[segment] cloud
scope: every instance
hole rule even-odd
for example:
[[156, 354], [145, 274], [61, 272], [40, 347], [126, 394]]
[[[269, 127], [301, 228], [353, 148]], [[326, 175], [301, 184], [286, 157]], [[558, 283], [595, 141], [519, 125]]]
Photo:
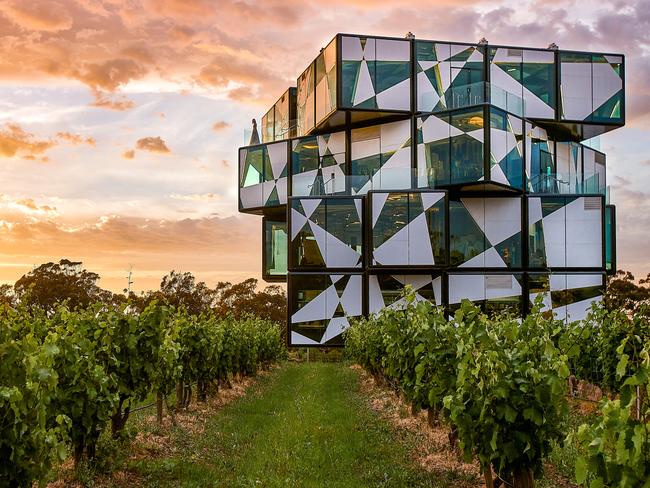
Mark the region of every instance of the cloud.
[[221, 195], [213, 193], [195, 194], [182, 194], [174, 193], [170, 195], [170, 198], [178, 200], [193, 201], [210, 201], [217, 200], [221, 199]]
[[27, 2], [23, 0], [14, 0], [6, 3], [0, 11], [13, 22], [23, 28], [31, 30], [40, 31], [53, 32], [70, 29], [73, 24], [73, 20], [69, 13], [67, 8], [59, 2], [48, 0], [31, 0]]
[[134, 107], [135, 103], [124, 96], [111, 96], [99, 91], [94, 90], [92, 95], [96, 98], [90, 106], [117, 111], [125, 111]]
[[57, 144], [53, 139], [39, 139], [34, 135], [23, 130], [18, 124], [10, 123], [6, 123], [0, 130], [0, 156], [9, 157], [9, 158], [18, 157], [29, 160], [35, 160], [39, 159], [44, 162], [48, 161], [43, 157], [43, 153]]
[[69, 143], [76, 146], [84, 144], [87, 144], [91, 146], [96, 146], [96, 140], [92, 137], [85, 137], [85, 138], [80, 135], [67, 132], [57, 132], [56, 137]]
[[230, 127], [231, 125], [230, 123], [223, 121], [216, 121], [212, 126], [212, 130], [215, 132], [219, 132], [224, 130]]
[[161, 137], [157, 136], [155, 137], [145, 137], [137, 140], [136, 144], [136, 148], [138, 149], [156, 153], [167, 154], [171, 153], [164, 140]]
[[135, 150], [128, 150], [122, 153], [122, 157], [125, 159], [130, 160], [134, 159], [135, 155]]
[[57, 208], [47, 205], [37, 205], [34, 200], [30, 198], [21, 199], [14, 202], [16, 206], [26, 209], [31, 212], [39, 214], [57, 214]]
[[135, 269], [136, 289], [157, 288], [162, 276], [172, 269], [194, 272], [198, 278], [213, 284], [220, 280], [241, 280], [251, 276], [259, 276], [261, 266], [258, 246], [259, 234], [259, 222], [257, 218], [212, 216], [204, 218], [172, 220], [132, 218], [109, 215], [70, 226], [54, 220], [12, 219], [0, 223], [0, 280], [14, 281], [31, 269], [30, 265], [20, 268], [13, 263], [42, 263], [65, 257], [82, 261], [87, 268], [99, 272], [102, 277], [102, 286], [117, 290], [124, 288], [124, 270], [132, 263]]

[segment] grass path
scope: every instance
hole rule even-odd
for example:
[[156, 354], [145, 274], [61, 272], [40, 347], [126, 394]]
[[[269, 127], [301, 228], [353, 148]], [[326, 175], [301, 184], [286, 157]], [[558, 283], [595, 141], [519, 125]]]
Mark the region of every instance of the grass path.
[[225, 407], [208, 420], [203, 434], [190, 434], [178, 430], [172, 439], [177, 449], [172, 456], [133, 462], [130, 468], [138, 473], [146, 486], [161, 486], [206, 487], [210, 486], [273, 487], [294, 487], [430, 486], [435, 487], [454, 486], [453, 481], [441, 479], [423, 471], [411, 458], [417, 439], [407, 432], [397, 431], [371, 411], [358, 389], [358, 373], [339, 363], [308, 363], [304, 364], [288, 364], [260, 378], [244, 397]]

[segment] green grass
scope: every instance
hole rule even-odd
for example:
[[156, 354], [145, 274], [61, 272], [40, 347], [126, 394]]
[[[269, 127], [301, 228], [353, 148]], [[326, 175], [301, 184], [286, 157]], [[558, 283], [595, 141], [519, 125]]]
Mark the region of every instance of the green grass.
[[172, 436], [177, 450], [173, 457], [139, 460], [129, 466], [142, 477], [145, 486], [156, 487], [174, 486], [191, 487], [217, 486], [266, 487], [293, 487], [428, 486], [438, 487], [455, 486], [453, 475], [446, 479], [426, 473], [418, 467], [412, 457], [416, 439], [412, 434], [397, 431], [371, 411], [358, 390], [358, 374], [341, 363], [308, 363], [304, 364], [286, 364], [269, 375], [261, 377], [245, 396], [222, 409], [209, 419], [202, 434], [189, 434], [179, 429]]

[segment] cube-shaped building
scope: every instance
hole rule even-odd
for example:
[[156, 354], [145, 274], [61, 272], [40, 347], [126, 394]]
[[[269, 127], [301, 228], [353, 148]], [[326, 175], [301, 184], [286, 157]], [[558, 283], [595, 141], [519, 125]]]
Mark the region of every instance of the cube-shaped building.
[[615, 207], [608, 203], [605, 154], [594, 148], [593, 138], [625, 124], [624, 55], [447, 42], [337, 34], [262, 119], [261, 144], [239, 148], [239, 211], [263, 216], [263, 278], [270, 282], [287, 282], [289, 343], [295, 346], [339, 346], [350, 319], [388, 307], [399, 307], [402, 287], [411, 285], [419, 300], [428, 300], [453, 312], [466, 297], [488, 311], [506, 309], [525, 315], [539, 295], [547, 312], [567, 321], [582, 319], [593, 302], [602, 299], [606, 273], [616, 271]]

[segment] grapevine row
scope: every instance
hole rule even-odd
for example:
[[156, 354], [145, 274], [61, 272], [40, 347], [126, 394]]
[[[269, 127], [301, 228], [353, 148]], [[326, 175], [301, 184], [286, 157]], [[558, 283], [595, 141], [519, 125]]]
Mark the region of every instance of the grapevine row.
[[[506, 313], [489, 316], [466, 300], [451, 319], [439, 308], [426, 301], [416, 302], [414, 294], [406, 292], [406, 306], [401, 309], [386, 309], [371, 317], [354, 322], [345, 335], [347, 353], [381, 381], [386, 381], [398, 390], [414, 409], [427, 409], [430, 421], [444, 420], [450, 428], [450, 441], [462, 451], [467, 459], [477, 458], [488, 488], [500, 485], [530, 488], [542, 474], [543, 462], [555, 443], [574, 442], [582, 455], [576, 462], [577, 481], [593, 488], [608, 486], [650, 486], [650, 450], [649, 359], [648, 308], [642, 308], [633, 317], [595, 307], [586, 320], [567, 325], [540, 311], [540, 302], [524, 320]], [[582, 425], [578, 432], [566, 439], [565, 422], [568, 413], [567, 384], [571, 373], [591, 381], [584, 354], [590, 354], [599, 370], [598, 376], [607, 378], [606, 390], [617, 389], [602, 404], [603, 414], [596, 423]]]
[[199, 384], [199, 395], [204, 397], [208, 385], [229, 382], [234, 375], [255, 373], [259, 366], [277, 360], [285, 354], [279, 326], [275, 323], [250, 316], [240, 319], [220, 318], [208, 313], [196, 316], [152, 302], [141, 314], [131, 314], [127, 309], [116, 309], [100, 304], [81, 310], [72, 311], [62, 305], [52, 314], [8, 308], [0, 309], [0, 460], [0, 486], [28, 486], [45, 475], [54, 463], [64, 460], [71, 449], [76, 463], [85, 458], [94, 458], [98, 437], [110, 423], [113, 436], [118, 437], [127, 422], [131, 407], [153, 394], [164, 400], [178, 384], [181, 395], [176, 405], [183, 407], [188, 401], [186, 384]]

